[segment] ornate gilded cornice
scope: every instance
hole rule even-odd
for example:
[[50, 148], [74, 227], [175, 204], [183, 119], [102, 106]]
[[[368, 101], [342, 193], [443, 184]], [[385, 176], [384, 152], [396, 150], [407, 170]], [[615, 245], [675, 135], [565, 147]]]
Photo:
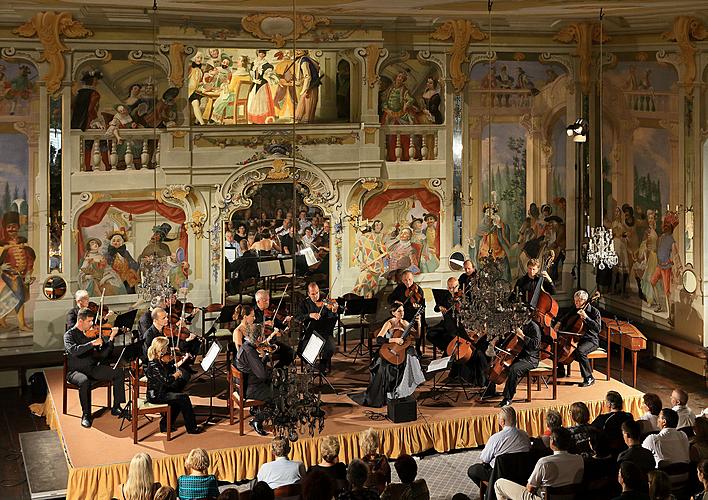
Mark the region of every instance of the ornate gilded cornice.
[[[581, 23], [573, 23], [559, 31], [553, 38], [556, 41], [563, 43], [576, 43], [575, 55], [579, 57], [578, 80], [584, 93], [588, 93], [590, 88], [592, 57], [592, 48], [593, 42], [600, 42], [601, 36], [601, 25], [596, 22], [585, 22]], [[611, 39], [603, 32], [602, 35], [603, 44]]]
[[[313, 30], [319, 25], [328, 25], [332, 22], [328, 17], [305, 14], [271, 13], [265, 14], [253, 14], [242, 18], [241, 23], [244, 30], [259, 39], [273, 42], [277, 48], [284, 47], [287, 41], [292, 40], [297, 40], [303, 35]], [[263, 23], [267, 20], [276, 20], [279, 19], [289, 19], [292, 23], [292, 27], [283, 29], [284, 33], [264, 27]]]
[[36, 36], [40, 41], [44, 49], [41, 58], [49, 64], [49, 70], [45, 78], [48, 93], [53, 94], [59, 91], [65, 75], [65, 63], [63, 53], [70, 50], [61, 40], [62, 36], [69, 38], [85, 38], [93, 35], [92, 31], [84, 27], [81, 22], [73, 20], [72, 15], [67, 12], [37, 12], [34, 17], [21, 26], [13, 30], [14, 34], [28, 38]]
[[169, 80], [171, 85], [178, 88], [182, 88], [184, 81], [184, 65], [186, 50], [185, 52], [185, 47], [182, 43], [174, 42], [169, 45], [168, 52], [168, 56], [170, 64]]
[[468, 61], [467, 52], [469, 46], [472, 41], [481, 41], [487, 39], [488, 35], [484, 33], [474, 24], [468, 20], [451, 20], [445, 22], [431, 35], [434, 39], [443, 41], [452, 39], [453, 47], [447, 52], [451, 54], [450, 71], [453, 87], [456, 93], [461, 93], [467, 81], [467, 75], [463, 68], [463, 64]]
[[364, 82], [366, 84], [371, 88], [373, 88], [379, 80], [379, 67], [384, 58], [388, 55], [388, 50], [381, 47], [380, 44], [372, 44], [364, 48], [357, 49], [357, 55], [364, 59], [366, 68], [366, 74]]
[[688, 95], [692, 94], [693, 88], [697, 73], [695, 55], [697, 50], [693, 40], [699, 41], [708, 38], [708, 32], [700, 20], [692, 16], [679, 16], [674, 20], [673, 29], [662, 34], [663, 39], [676, 42], [679, 49], [679, 73], [680, 81]]

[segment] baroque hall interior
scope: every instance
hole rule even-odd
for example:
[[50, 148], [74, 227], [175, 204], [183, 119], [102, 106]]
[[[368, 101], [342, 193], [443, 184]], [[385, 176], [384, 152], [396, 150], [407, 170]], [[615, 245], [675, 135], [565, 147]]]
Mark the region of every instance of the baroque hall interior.
[[[0, 6], [0, 390], [27, 389], [29, 376], [45, 371], [54, 409], [46, 422], [68, 442], [80, 430], [79, 392], [68, 391], [74, 402], [67, 415], [59, 416], [68, 312], [85, 289], [91, 302], [115, 311], [110, 322], [134, 331], [160, 304], [173, 316], [167, 297], [175, 293], [184, 317], [195, 317], [184, 337], [198, 339], [200, 359], [220, 334], [223, 347], [215, 365], [227, 367], [216, 383], [227, 393], [231, 351], [222, 364], [242, 304], [256, 305], [260, 288], [269, 291], [271, 306], [282, 307], [288, 322], [307, 301], [313, 283], [320, 293], [315, 312], [323, 321], [331, 301], [334, 347], [323, 341], [317, 368], [336, 385], [356, 365], [362, 392], [369, 384], [369, 358], [382, 342], [376, 335], [387, 320], [395, 322], [387, 300], [400, 286], [407, 292], [416, 286], [422, 300], [403, 295], [404, 318], [409, 321], [420, 303], [421, 339], [409, 349], [422, 371], [441, 354], [428, 335], [446, 321], [439, 302], [451, 279], [465, 275], [465, 261], [486, 276], [473, 289], [498, 298], [519, 291], [515, 285], [537, 261], [554, 286], [552, 301], [564, 311], [578, 309], [574, 300], [580, 288], [601, 314], [600, 348], [606, 342], [606, 356], [593, 367], [610, 372], [581, 375], [573, 365], [574, 382], [596, 381], [630, 399], [648, 386], [654, 363], [708, 381], [708, 303], [703, 257], [708, 257], [703, 208], [708, 206], [708, 9], [703, 1], [9, 0]], [[457, 323], [468, 331], [516, 330], [517, 306], [470, 305]], [[303, 336], [292, 326], [280, 341], [281, 352], [302, 358]], [[557, 404], [555, 377], [537, 375], [550, 398], [534, 401], [522, 412]], [[66, 445], [70, 484], [76, 494], [83, 455]], [[163, 447], [163, 434], [144, 438], [162, 457], [181, 457], [190, 449]], [[348, 302], [374, 307], [355, 312], [357, 328], [342, 328]], [[558, 384], [559, 401], [585, 399], [580, 387]], [[130, 333], [118, 333], [113, 363], [132, 339]], [[110, 433], [117, 449], [130, 442], [131, 430]], [[255, 477], [252, 463], [234, 473], [238, 481]], [[249, 446], [265, 446], [254, 429], [245, 429]], [[689, 395], [702, 408], [708, 406], [704, 392]], [[363, 430], [359, 420], [335, 433]], [[206, 392], [215, 371], [203, 371]], [[293, 444], [296, 454], [306, 455], [304, 443]], [[485, 441], [457, 443], [473, 449]], [[358, 413], [361, 400], [346, 400]], [[526, 389], [523, 379], [513, 405]]]

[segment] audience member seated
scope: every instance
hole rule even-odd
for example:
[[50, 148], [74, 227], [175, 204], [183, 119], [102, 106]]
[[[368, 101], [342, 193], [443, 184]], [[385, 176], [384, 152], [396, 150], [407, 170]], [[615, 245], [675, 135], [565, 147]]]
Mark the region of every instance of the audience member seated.
[[700, 461], [697, 466], [697, 477], [702, 486], [702, 491], [692, 496], [690, 500], [708, 500], [708, 460], [705, 459]]
[[423, 478], [416, 479], [418, 468], [415, 459], [409, 455], [403, 454], [396, 459], [394, 466], [401, 482], [399, 483], [389, 483], [381, 495], [381, 500], [430, 500], [430, 493], [427, 484]]
[[385, 486], [391, 482], [391, 470], [388, 458], [384, 455], [379, 453], [379, 436], [373, 428], [369, 428], [361, 433], [359, 437], [359, 446], [363, 461], [369, 466], [369, 474], [365, 486], [376, 491], [380, 495], [385, 488]]
[[187, 500], [214, 497], [219, 495], [217, 478], [213, 475], [208, 474], [208, 470], [210, 465], [210, 459], [206, 450], [202, 448], [197, 448], [190, 451], [185, 461], [185, 470], [186, 474], [179, 477], [178, 481], [177, 494], [180, 500]]
[[605, 432], [596, 432], [591, 437], [590, 443], [594, 455], [584, 461], [585, 469], [583, 480], [586, 490], [589, 494], [588, 498], [610, 498], [618, 494], [617, 471], [617, 465], [616, 458], [612, 455], [607, 436]]
[[649, 488], [649, 496], [651, 500], [676, 500], [675, 496], [671, 493], [671, 482], [669, 477], [665, 472], [658, 470], [653, 470], [648, 474]]
[[250, 494], [250, 500], [274, 500], [274, 491], [266, 482], [262, 481], [257, 481], [251, 489]]
[[152, 500], [177, 500], [177, 495], [175, 490], [170, 486], [161, 486], [156, 492]]
[[677, 426], [677, 429], [688, 427], [692, 427], [696, 417], [693, 411], [687, 406], [688, 398], [688, 393], [682, 389], [677, 388], [672, 391], [671, 398], [672, 409], [677, 412], [679, 419]]
[[316, 469], [309, 473], [303, 478], [300, 499], [303, 500], [332, 500], [335, 495], [335, 484], [328, 473], [320, 469]]
[[622, 431], [625, 443], [628, 448], [619, 454], [616, 461], [620, 464], [626, 461], [634, 463], [645, 475], [656, 466], [652, 452], [642, 446], [640, 439], [640, 425], [639, 421], [633, 421], [627, 420], [622, 425]]
[[647, 491], [648, 484], [646, 475], [639, 469], [635, 463], [629, 461], [625, 461], [620, 464], [618, 475], [618, 481], [622, 488], [622, 492], [620, 496], [614, 498], [613, 500], [648, 500], [649, 498]]
[[622, 424], [625, 420], [633, 420], [633, 416], [630, 413], [623, 411], [623, 403], [622, 396], [616, 391], [608, 391], [606, 395], [605, 405], [610, 412], [597, 416], [591, 425], [597, 429], [604, 431], [607, 436], [612, 454], [616, 456], [626, 448], [622, 434], [621, 428]]
[[359, 459], [355, 459], [350, 462], [347, 471], [347, 479], [349, 483], [350, 489], [340, 494], [336, 500], [378, 500], [380, 497], [378, 491], [374, 488], [367, 488], [365, 485], [369, 479], [370, 473], [370, 466], [365, 462]]
[[678, 463], [689, 463], [689, 443], [686, 434], [676, 429], [678, 421], [678, 415], [673, 409], [665, 408], [660, 412], [658, 423], [661, 430], [658, 434], [654, 434], [647, 436], [642, 444], [643, 447], [651, 451], [654, 456], [657, 467], [661, 461], [665, 464]]
[[586, 458], [590, 458], [593, 454], [590, 444], [591, 435], [598, 431], [589, 424], [590, 414], [588, 407], [584, 402], [576, 402], [571, 405], [571, 416], [576, 425], [569, 428], [572, 436], [573, 442], [571, 446], [571, 453], [578, 454]]
[[663, 406], [661, 399], [656, 393], [645, 393], [642, 399], [641, 408], [645, 413], [639, 418], [643, 422], [649, 422], [646, 428], [642, 428], [641, 432], [645, 433], [653, 431], [658, 431], [659, 429], [657, 421], [658, 416]]
[[561, 427], [554, 430], [551, 435], [550, 444], [553, 454], [539, 459], [525, 487], [506, 479], [498, 479], [493, 486], [498, 500], [514, 500], [519, 499], [532, 500], [541, 499], [539, 488], [544, 487], [559, 487], [581, 483], [583, 476], [584, 465], [582, 456], [570, 454], [568, 451], [572, 443], [572, 437], [570, 431]]
[[[239, 491], [235, 488], [229, 488], [221, 492], [217, 498], [217, 500], [239, 500]], [[240, 241], [244, 241], [246, 240], [242, 240]]]
[[546, 429], [544, 433], [541, 437], [541, 439], [546, 448], [550, 448], [550, 436], [553, 430], [563, 427], [562, 418], [561, 414], [557, 410], [553, 409], [548, 409], [546, 413]]
[[481, 453], [480, 457], [481, 463], [474, 464], [468, 468], [468, 477], [479, 487], [483, 481], [488, 482], [490, 478], [494, 465], [496, 457], [504, 454], [526, 452], [530, 451], [530, 441], [526, 432], [517, 428], [516, 423], [516, 412], [512, 406], [504, 406], [499, 412], [497, 416], [498, 422], [502, 429], [490, 437]]
[[119, 498], [122, 500], [152, 500], [155, 493], [160, 487], [160, 483], [154, 483], [153, 469], [151, 456], [146, 453], [138, 453], [132, 459], [129, 466], [128, 477], [125, 483], [120, 486], [120, 494]]
[[696, 417], [693, 427], [694, 435], [689, 440], [690, 449], [689, 450], [690, 461], [693, 463], [697, 463], [705, 459], [708, 459], [708, 418], [704, 417]]
[[281, 437], [275, 437], [271, 444], [271, 450], [275, 457], [274, 461], [268, 462], [262, 465], [257, 475], [257, 480], [266, 482], [273, 490], [279, 487], [297, 483], [302, 479], [305, 474], [305, 469], [303, 463], [298, 461], [293, 461], [287, 458], [290, 452], [290, 445], [288, 440]]
[[322, 459], [318, 464], [311, 467], [308, 471], [308, 475], [315, 471], [321, 471], [329, 475], [330, 478], [335, 486], [335, 493], [338, 494], [345, 490], [347, 485], [346, 481], [347, 470], [346, 465], [340, 462], [338, 457], [340, 449], [339, 440], [334, 436], [326, 436], [320, 442], [319, 448]]

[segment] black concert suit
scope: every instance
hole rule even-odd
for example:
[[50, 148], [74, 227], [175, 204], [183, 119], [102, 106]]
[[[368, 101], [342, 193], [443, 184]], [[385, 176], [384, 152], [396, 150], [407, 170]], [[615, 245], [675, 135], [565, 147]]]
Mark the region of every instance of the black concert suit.
[[[192, 405], [189, 395], [182, 392], [187, 382], [188, 373], [182, 371], [182, 375], [176, 379], [173, 375], [177, 370], [173, 362], [165, 363], [156, 359], [148, 362], [145, 366], [145, 374], [147, 378], [147, 389], [146, 398], [149, 403], [168, 404], [171, 408], [171, 420], [170, 425], [174, 424], [180, 412], [183, 416], [187, 432], [194, 433], [197, 427]], [[162, 431], [166, 430], [167, 424], [164, 414], [159, 425]]]
[[[148, 361], [147, 352], [152, 342], [155, 338], [164, 336], [163, 332], [158, 330], [153, 323], [142, 335], [141, 338], [143, 340], [142, 353], [142, 358], [143, 365], [147, 365]], [[194, 345], [193, 342], [196, 342], [198, 352], [199, 343], [197, 339], [189, 342], [180, 341], [176, 338], [168, 338], [170, 347], [179, 348], [181, 353], [185, 354], [186, 353], [197, 354], [189, 349]], [[183, 370], [183, 376], [186, 382], [189, 381], [191, 373], [190, 370]], [[182, 346], [180, 346], [180, 342], [182, 342]]]
[[462, 273], [458, 279], [459, 289], [464, 291], [468, 297], [471, 297], [471, 282], [476, 276], [477, 271], [475, 269], [471, 276], [466, 273]]
[[535, 291], [538, 282], [542, 277], [544, 280], [543, 287], [544, 291], [552, 295], [556, 293], [555, 287], [552, 281], [544, 277], [543, 278], [540, 273], [535, 278], [529, 278], [528, 273], [518, 279], [515, 285], [514, 292], [516, 296], [516, 300], [520, 300], [526, 303], [530, 303]]
[[[272, 357], [275, 363], [274, 366], [276, 368], [290, 365], [294, 361], [295, 357], [294, 351], [288, 344], [281, 341], [275, 337], [270, 342], [270, 344], [276, 347]], [[254, 323], [262, 325], [265, 320], [263, 311], [257, 305], [254, 309], [255, 313], [255, 319]], [[276, 317], [273, 317], [273, 326], [283, 332], [286, 330], [287, 326], [283, 321]]]
[[[574, 353], [574, 359], [579, 363], [581, 374], [584, 381], [593, 376], [590, 362], [588, 358], [588, 354], [599, 348], [599, 334], [601, 327], [601, 315], [598, 309], [587, 303], [585, 310], [587, 317], [583, 322], [583, 327], [581, 331], [582, 335]], [[560, 325], [560, 331], [568, 331], [570, 326], [579, 318], [577, 314], [577, 309], [574, 308], [569, 311], [559, 320]]]
[[264, 401], [271, 399], [273, 392], [271, 380], [271, 373], [261, 358], [256, 348], [249, 339], [245, 339], [242, 345], [239, 349], [232, 363], [238, 370], [244, 374], [245, 388], [245, 394], [248, 399], [254, 399]]
[[91, 416], [91, 387], [94, 381], [112, 380], [113, 390], [113, 407], [116, 408], [125, 403], [124, 369], [113, 370], [110, 366], [98, 364], [102, 361], [106, 360], [112, 350], [113, 342], [107, 337], [103, 337], [104, 345], [100, 349], [90, 343], [95, 339], [88, 338], [79, 328], [75, 326], [64, 333], [64, 345], [68, 358], [68, 366], [67, 381], [79, 387], [79, 394], [83, 416]]
[[138, 323], [138, 331], [141, 337], [144, 333], [153, 325], [152, 313], [150, 309], [147, 309], [140, 317]]
[[[324, 338], [325, 342], [320, 355], [320, 371], [327, 372], [331, 364], [331, 359], [336, 351], [336, 343], [333, 336], [333, 331], [339, 316], [326, 307], [317, 306], [308, 296], [300, 305], [296, 318], [299, 321], [301, 321], [305, 328], [298, 346], [298, 353], [301, 355], [313, 332], [317, 332]], [[320, 313], [320, 320], [315, 320], [309, 317], [310, 313]]]
[[75, 326], [77, 322], [77, 318], [79, 309], [80, 309], [78, 305], [76, 305], [68, 311], [66, 318], [65, 332], [71, 330]]
[[529, 370], [537, 367], [539, 363], [539, 349], [541, 337], [541, 329], [537, 322], [532, 320], [522, 326], [521, 329], [526, 338], [520, 341], [523, 343], [523, 349], [511, 366], [510, 365], [506, 384], [503, 393], [503, 399], [511, 401], [519, 383]]
[[421, 298], [420, 303], [418, 303], [416, 307], [406, 294], [407, 288], [404, 283], [399, 283], [394, 289], [387, 299], [389, 304], [392, 305], [396, 302], [402, 303], [404, 308], [404, 314], [403, 319], [410, 322], [413, 318], [419, 307], [423, 305], [423, 309], [420, 315], [421, 329], [416, 340], [416, 351], [420, 357], [422, 355], [420, 347], [423, 337], [423, 331], [427, 336], [427, 332], [425, 318], [425, 299], [423, 291], [418, 284], [414, 283], [411, 288], [417, 287]]

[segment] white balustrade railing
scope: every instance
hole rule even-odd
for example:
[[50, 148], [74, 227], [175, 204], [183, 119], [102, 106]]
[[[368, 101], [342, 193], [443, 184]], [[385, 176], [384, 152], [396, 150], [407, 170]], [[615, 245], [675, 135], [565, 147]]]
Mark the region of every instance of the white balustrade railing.
[[648, 90], [641, 90], [625, 91], [628, 107], [634, 111], [644, 113], [659, 113], [678, 112], [677, 98], [677, 94], [666, 92], [657, 92], [650, 89]]
[[472, 107], [482, 107], [503, 108], [507, 109], [512, 108], [527, 108], [531, 106], [533, 96], [538, 94], [540, 91], [523, 88], [509, 88], [511, 89], [498, 88], [488, 89], [480, 88], [470, 90]]
[[159, 135], [154, 135], [152, 131], [142, 130], [120, 130], [121, 141], [113, 137], [106, 137], [105, 131], [89, 131], [81, 133], [79, 140], [79, 163], [81, 171], [102, 171], [152, 169], [158, 167], [160, 163], [160, 144]]
[[445, 125], [382, 125], [381, 130], [384, 139], [383, 141], [385, 160], [398, 162], [407, 161], [425, 161], [441, 159], [439, 155], [440, 143], [443, 138]]

